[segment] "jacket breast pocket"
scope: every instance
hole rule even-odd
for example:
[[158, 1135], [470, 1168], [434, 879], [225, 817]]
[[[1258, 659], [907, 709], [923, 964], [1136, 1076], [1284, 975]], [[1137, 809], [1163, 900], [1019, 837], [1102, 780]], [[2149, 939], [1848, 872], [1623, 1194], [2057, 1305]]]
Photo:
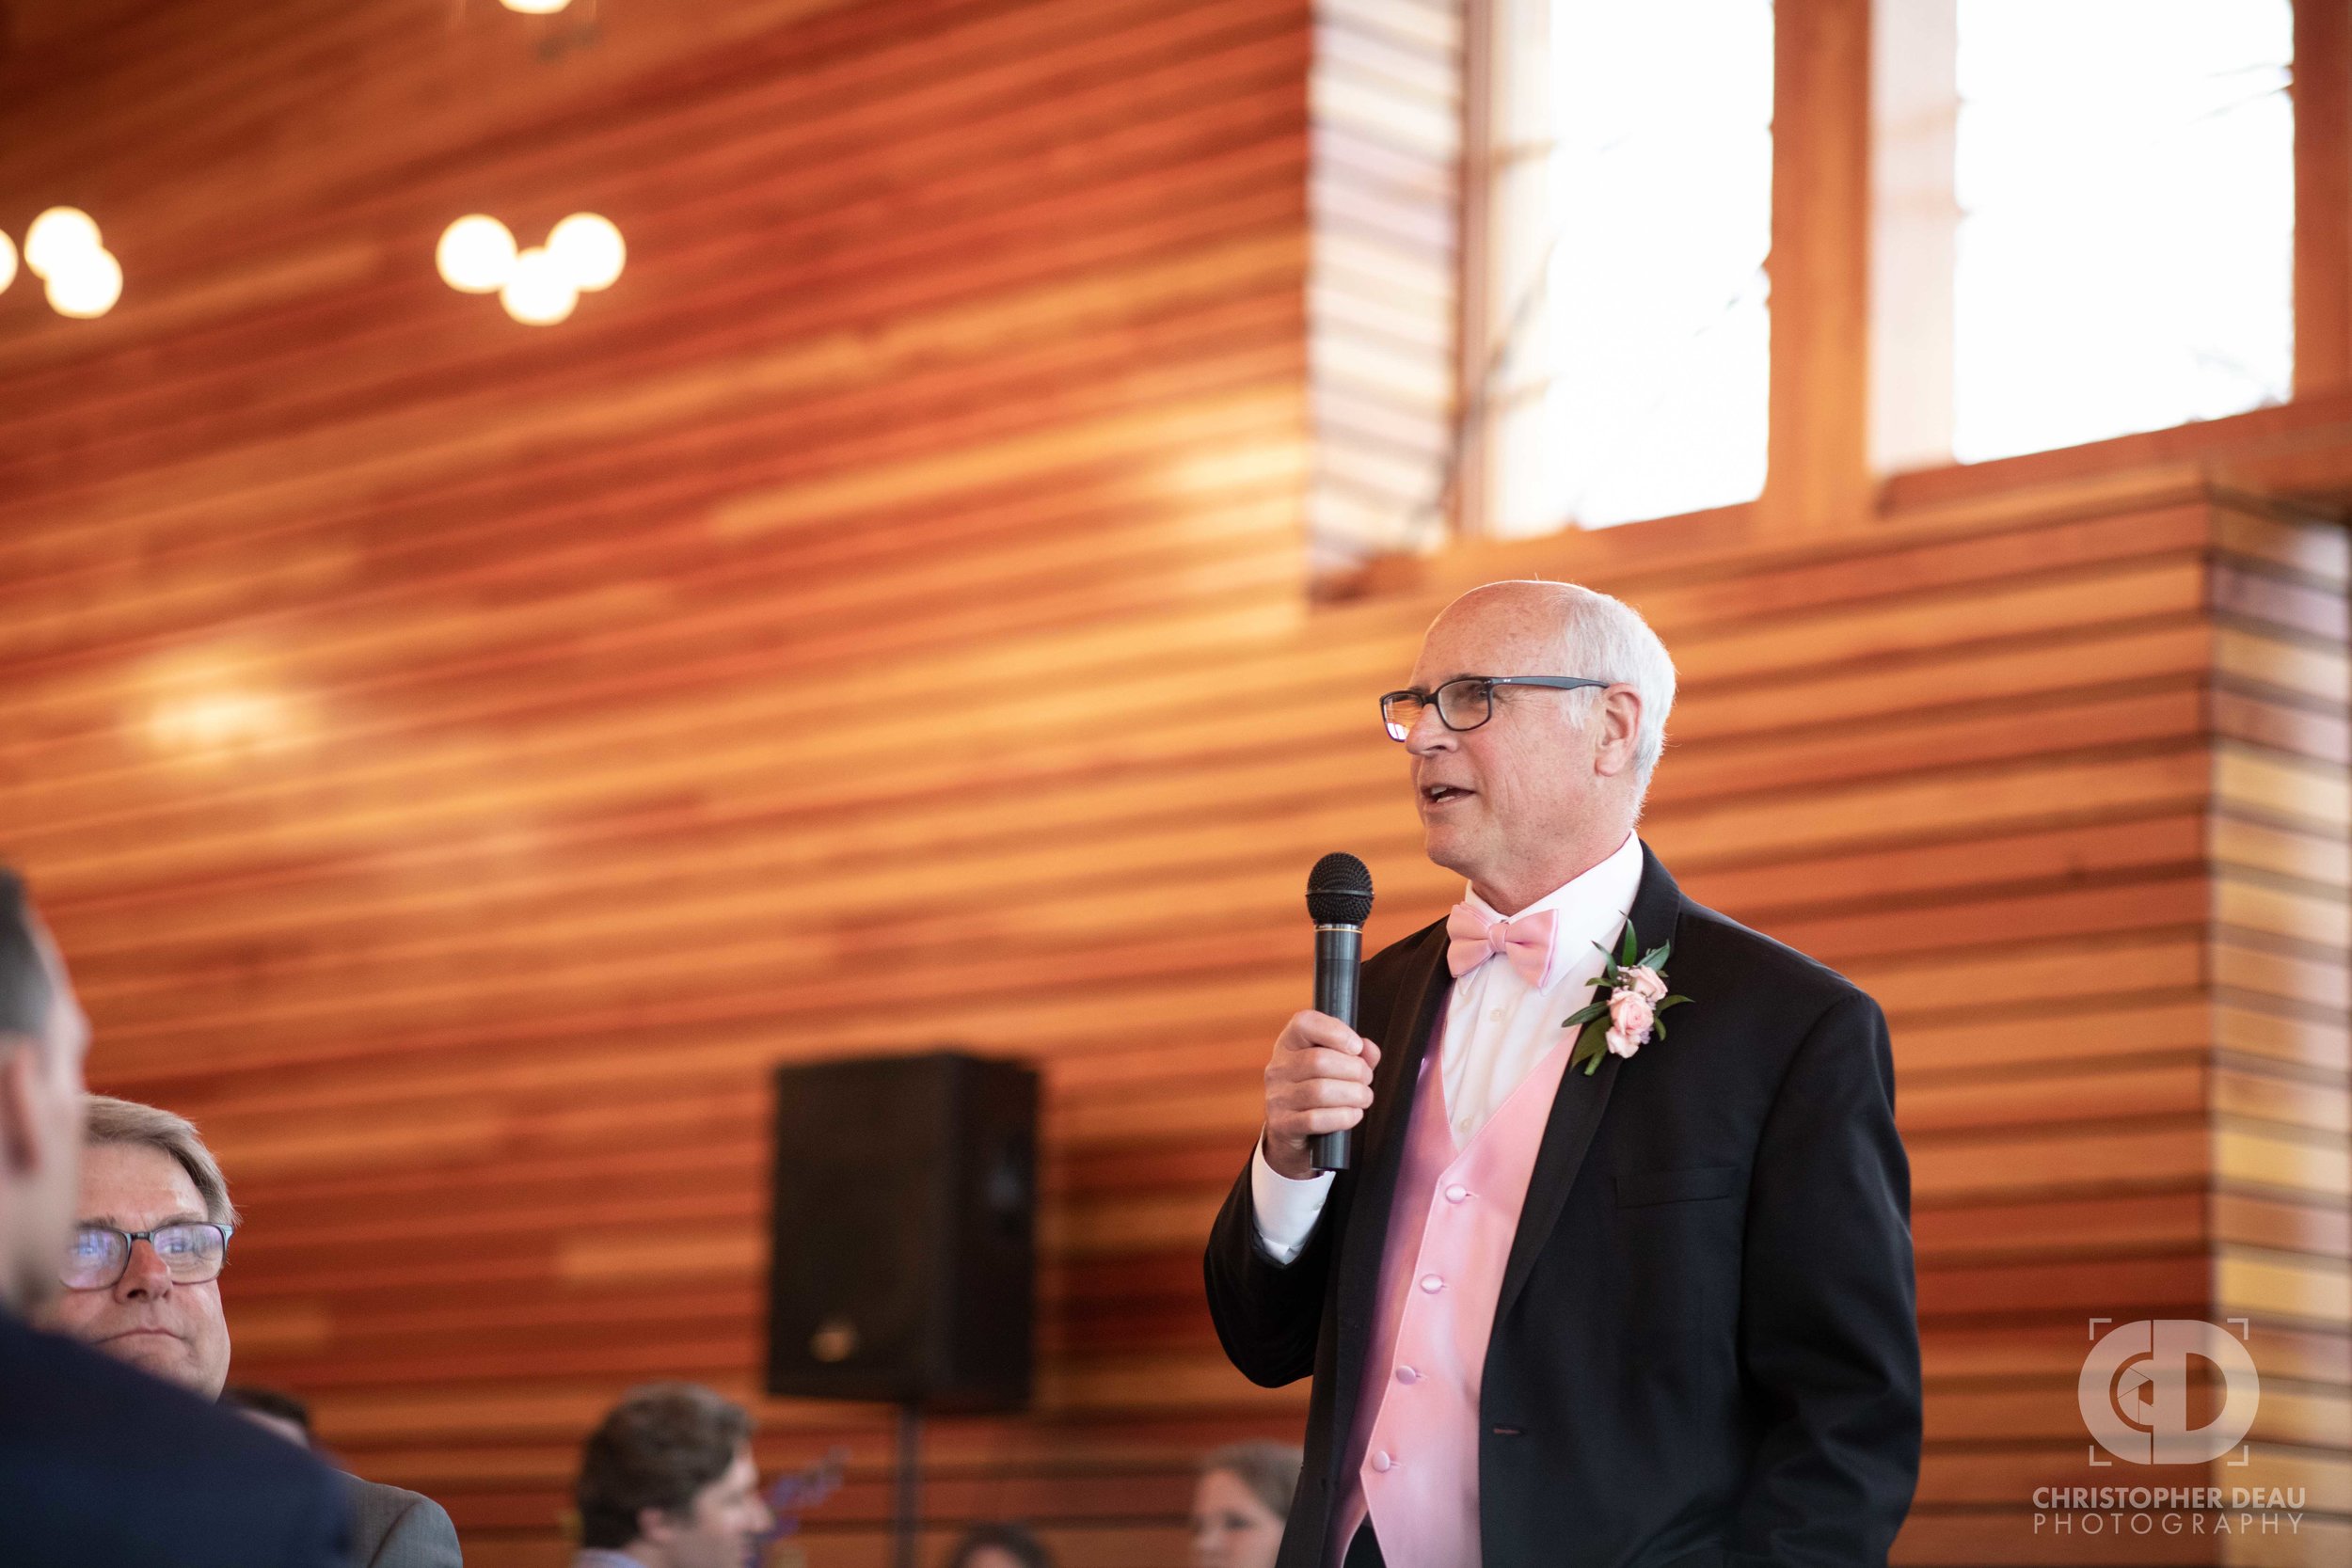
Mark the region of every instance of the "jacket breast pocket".
[[1620, 1209], [1728, 1197], [1735, 1194], [1740, 1168], [1736, 1165], [1707, 1166], [1624, 1173], [1615, 1177], [1616, 1199]]

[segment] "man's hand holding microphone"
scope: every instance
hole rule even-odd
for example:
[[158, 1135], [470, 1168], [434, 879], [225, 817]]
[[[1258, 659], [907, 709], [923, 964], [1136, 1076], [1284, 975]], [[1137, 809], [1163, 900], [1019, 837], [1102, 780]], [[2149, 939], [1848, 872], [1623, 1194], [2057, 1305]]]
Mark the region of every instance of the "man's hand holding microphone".
[[1304, 1008], [1291, 1018], [1277, 1038], [1265, 1072], [1265, 1118], [1263, 1147], [1267, 1164], [1282, 1177], [1302, 1181], [1318, 1174], [1310, 1141], [1318, 1135], [1349, 1132], [1359, 1125], [1373, 1101], [1372, 1083], [1380, 1056], [1379, 1047], [1333, 1016]]
[[1262, 1143], [1268, 1166], [1286, 1179], [1307, 1180], [1317, 1173], [1347, 1168], [1352, 1159], [1352, 1133], [1373, 1101], [1372, 1086], [1379, 1048], [1355, 1031], [1361, 930], [1373, 905], [1373, 889], [1368, 868], [1353, 854], [1325, 855], [1311, 870], [1305, 896], [1315, 929], [1314, 1008], [1295, 1013], [1278, 1037], [1265, 1072], [1265, 1128]]

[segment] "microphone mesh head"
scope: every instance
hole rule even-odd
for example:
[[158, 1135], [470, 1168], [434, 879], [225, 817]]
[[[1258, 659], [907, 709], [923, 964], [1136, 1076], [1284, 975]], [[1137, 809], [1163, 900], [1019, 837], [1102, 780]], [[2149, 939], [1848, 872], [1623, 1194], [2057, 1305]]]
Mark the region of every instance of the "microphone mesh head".
[[1374, 892], [1371, 876], [1363, 862], [1352, 854], [1335, 852], [1322, 857], [1311, 869], [1307, 889], [1307, 906], [1316, 925], [1361, 927], [1369, 916], [1373, 904]]

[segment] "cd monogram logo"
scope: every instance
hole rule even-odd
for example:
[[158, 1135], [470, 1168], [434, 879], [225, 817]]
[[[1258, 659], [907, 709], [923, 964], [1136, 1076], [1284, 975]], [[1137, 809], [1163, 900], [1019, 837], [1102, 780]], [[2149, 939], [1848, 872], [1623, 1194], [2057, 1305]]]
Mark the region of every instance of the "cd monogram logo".
[[[2238, 1446], [2252, 1426], [2259, 1402], [2259, 1374], [2242, 1341], [2221, 1326], [2201, 1320], [2141, 1320], [2122, 1323], [2098, 1339], [2087, 1355], [2078, 1377], [2078, 1402], [2085, 1423], [2098, 1446], [2116, 1457], [2134, 1464], [2190, 1465], [2211, 1462]], [[2195, 1356], [2219, 1369], [2225, 1393], [2219, 1413], [2201, 1426], [2189, 1426], [2190, 1357]], [[2102, 1463], [2093, 1449], [2091, 1464]]]

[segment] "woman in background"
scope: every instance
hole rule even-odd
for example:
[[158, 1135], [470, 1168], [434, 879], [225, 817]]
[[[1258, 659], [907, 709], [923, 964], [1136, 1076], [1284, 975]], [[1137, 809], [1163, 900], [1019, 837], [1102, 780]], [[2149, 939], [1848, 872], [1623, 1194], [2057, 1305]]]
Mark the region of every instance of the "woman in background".
[[1273, 1568], [1302, 1465], [1301, 1449], [1266, 1440], [1232, 1444], [1210, 1454], [1200, 1465], [1192, 1511], [1192, 1560], [1196, 1568]]

